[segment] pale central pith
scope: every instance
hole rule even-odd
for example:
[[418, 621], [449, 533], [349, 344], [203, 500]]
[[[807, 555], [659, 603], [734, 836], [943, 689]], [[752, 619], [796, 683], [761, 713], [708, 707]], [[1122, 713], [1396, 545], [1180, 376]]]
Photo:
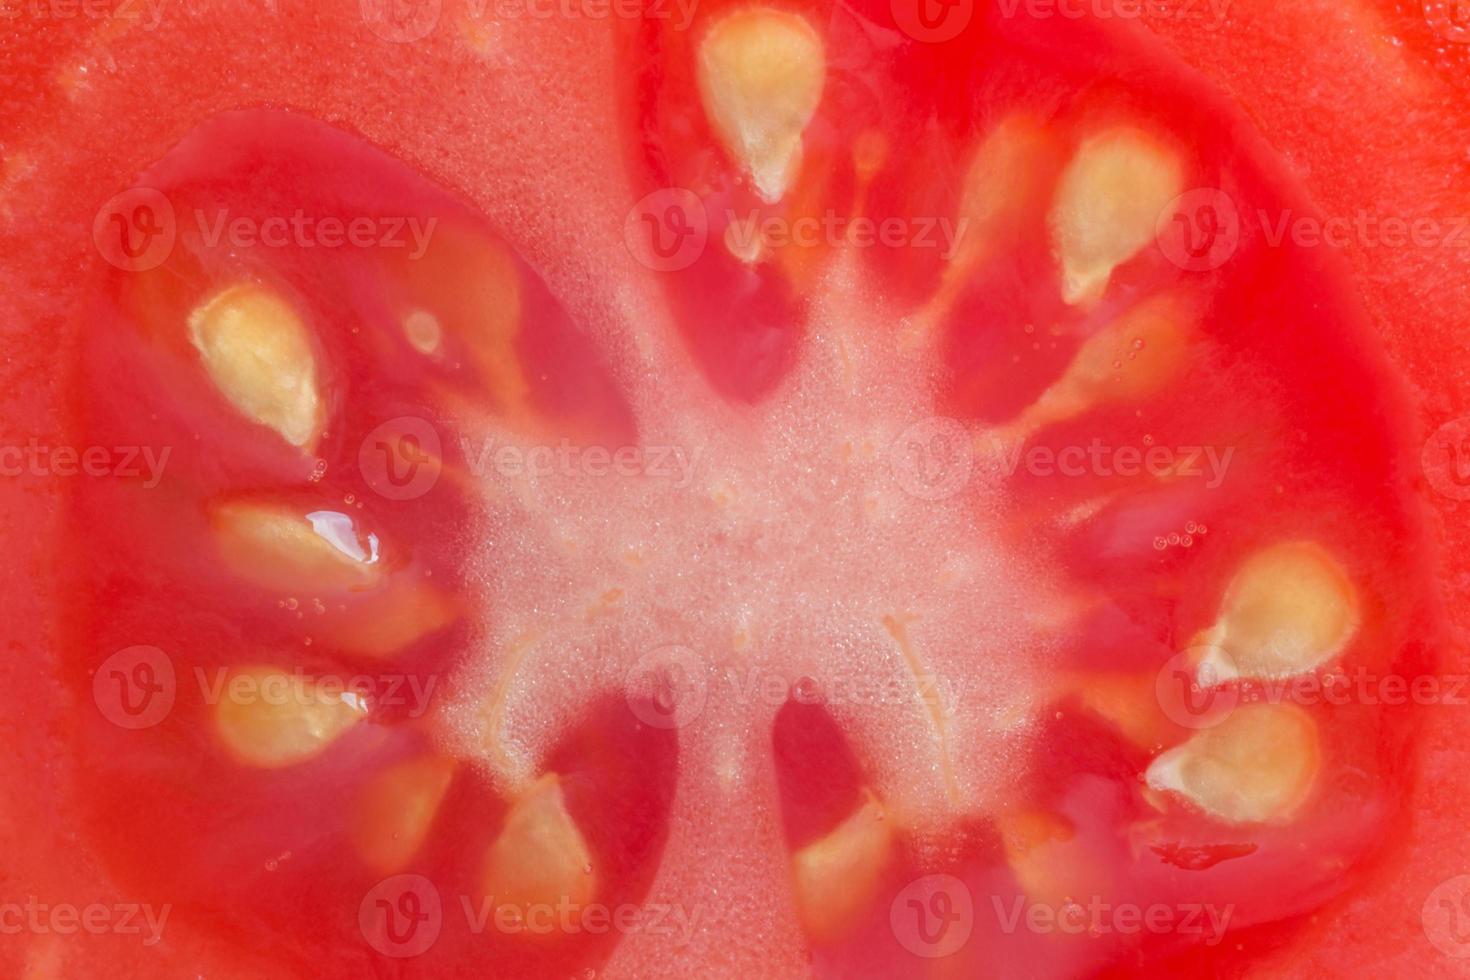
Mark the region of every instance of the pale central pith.
[[732, 789], [765, 765], [773, 718], [793, 684], [820, 697], [854, 743], [888, 805], [922, 823], [929, 817], [984, 807], [1023, 737], [1048, 631], [1032, 614], [1054, 607], [1039, 569], [998, 541], [994, 474], [976, 470], [957, 493], [927, 500], [904, 489], [904, 430], [934, 415], [929, 363], [895, 353], [895, 329], [866, 302], [851, 263], [840, 260], [826, 282], [798, 365], [777, 393], [753, 409], [726, 406], [699, 381], [648, 376], [634, 396], [644, 469], [640, 476], [591, 475], [577, 463], [535, 476], [482, 468], [489, 516], [483, 574], [493, 612], [488, 632], [479, 640], [475, 698], [490, 692], [489, 706], [455, 705], [448, 717], [475, 720], [458, 734], [512, 786], [536, 778], [545, 756], [588, 700], [606, 692], [621, 696], [641, 657], [673, 644], [703, 673], [705, 707], [680, 727], [681, 752], [701, 744], [716, 783]]

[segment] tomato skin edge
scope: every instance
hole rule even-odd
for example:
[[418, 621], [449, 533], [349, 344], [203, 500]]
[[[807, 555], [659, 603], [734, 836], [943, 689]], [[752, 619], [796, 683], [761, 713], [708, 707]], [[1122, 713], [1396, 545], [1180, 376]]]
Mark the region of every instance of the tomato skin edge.
[[[1445, 62], [1462, 65], [1466, 47], [1437, 45], [1412, 4], [1274, 4], [1266, 0], [1236, 0], [1223, 33], [1211, 37], [1176, 21], [1150, 20], [1146, 26], [1171, 50], [1235, 101], [1270, 147], [1294, 168], [1307, 197], [1326, 215], [1388, 214], [1439, 219], [1447, 229], [1470, 211], [1466, 181], [1445, 178], [1465, 171], [1452, 137], [1467, 125], [1464, 103], [1446, 80]], [[1462, 763], [1470, 722], [1463, 708], [1445, 704], [1424, 710], [1415, 748], [1417, 775], [1405, 807], [1402, 835], [1386, 843], [1371, 884], [1320, 910], [1303, 934], [1251, 961], [1246, 975], [1305, 978], [1341, 970], [1344, 964], [1382, 977], [1460, 977], [1462, 969], [1427, 940], [1419, 910], [1440, 882], [1470, 871], [1470, 847], [1456, 818], [1470, 799], [1470, 773]], [[1470, 249], [1390, 247], [1364, 239], [1342, 250], [1382, 348], [1403, 380], [1418, 430], [1413, 446], [1420, 447], [1439, 427], [1470, 412], [1470, 341], [1461, 324], [1459, 287], [1470, 265]], [[1440, 677], [1466, 676], [1470, 660], [1470, 505], [1437, 492], [1418, 471], [1406, 475], [1421, 499], [1437, 591], [1425, 621]], [[1411, 119], [1438, 132], [1405, 134], [1402, 120]], [[1299, 96], [1313, 78], [1327, 80], [1312, 87], [1310, 104]], [[1364, 168], [1358, 162], [1378, 158], [1383, 165]]]

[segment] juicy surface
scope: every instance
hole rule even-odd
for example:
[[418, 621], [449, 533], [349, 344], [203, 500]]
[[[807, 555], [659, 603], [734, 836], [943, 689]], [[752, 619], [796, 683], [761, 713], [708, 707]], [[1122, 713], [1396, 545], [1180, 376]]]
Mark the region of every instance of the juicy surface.
[[[698, 854], [703, 855], [702, 861], [710, 860], [712, 848], [707, 840], [701, 840], [698, 843], [692, 840], [684, 840], [685, 851], [680, 854], [677, 851], [670, 860], [670, 864], [679, 864], [672, 858], [684, 858], [685, 862], [693, 854]], [[718, 757], [711, 752], [703, 752], [703, 754], [689, 754], [688, 768], [714, 768], [708, 765]], [[808, 541], [826, 541], [820, 535], [808, 537], [804, 535], [797, 538], [778, 538], [778, 541], [783, 541], [790, 545], [804, 545]], [[813, 507], [811, 510], [811, 520], [815, 523], [820, 523], [820, 520], [825, 519], [826, 511], [819, 507]], [[923, 745], [923, 741], [930, 735], [921, 726], [913, 736], [913, 743], [917, 743], [917, 745]], [[752, 582], [758, 576], [752, 576], [748, 575], [736, 580], [737, 585], [754, 585], [759, 586], [761, 582]], [[750, 539], [757, 533], [750, 530], [745, 530], [742, 540], [750, 544]], [[706, 814], [713, 815], [713, 810], [726, 811], [726, 807], [710, 807]], [[488, 649], [488, 651], [494, 651], [494, 645], [486, 644], [483, 646], [476, 646], [476, 648]], [[863, 552], [859, 551], [851, 551], [847, 554], [855, 554], [859, 558], [864, 557]], [[667, 871], [667, 876], [671, 879], [676, 879], [676, 875], [675, 871]], [[986, 565], [986, 572], [994, 574], [996, 570]], [[785, 507], [785, 514], [792, 514], [792, 507]], [[817, 497], [816, 504], [822, 504], [822, 502], [826, 502], [823, 498]], [[870, 570], [863, 566], [864, 578]], [[773, 899], [772, 905], [779, 905], [779, 899]], [[782, 509], [773, 507], [765, 512], [770, 514], [770, 510], [780, 510]], [[760, 481], [747, 478], [747, 482], [758, 482]], [[759, 826], [759, 817], [753, 814], [757, 821], [757, 826]], [[654, 350], [657, 350], [657, 342], [654, 342]], [[717, 419], [723, 420], [723, 416], [717, 416]], [[756, 918], [759, 918], [760, 912], [756, 912]], [[697, 538], [697, 541], [703, 541], [703, 538]], [[673, 592], [673, 595], [679, 595], [679, 592]], [[857, 413], [858, 418], [864, 413]], [[470, 688], [476, 685], [465, 685]], [[636, 943], [628, 943], [633, 947]], [[818, 345], [813, 345], [815, 351]], [[857, 485], [860, 490], [862, 485]], [[869, 600], [869, 605], [873, 602]], [[759, 494], [756, 499], [759, 500]], [[756, 593], [759, 594], [759, 588]], [[1218, 525], [1215, 530], [1219, 529]], [[696, 385], [694, 389], [698, 389]], [[811, 532], [807, 532], [809, 536]]]

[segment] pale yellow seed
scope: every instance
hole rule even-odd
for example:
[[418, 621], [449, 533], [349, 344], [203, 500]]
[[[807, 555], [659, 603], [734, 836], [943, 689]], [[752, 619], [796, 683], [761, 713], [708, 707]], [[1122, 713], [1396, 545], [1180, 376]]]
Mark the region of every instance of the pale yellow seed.
[[1046, 811], [1028, 809], [1001, 813], [994, 820], [1011, 870], [1021, 888], [1031, 901], [1057, 908], [1089, 894], [1096, 894], [1104, 884], [1087, 848], [1079, 843], [1075, 826], [1063, 817]]
[[415, 310], [404, 316], [402, 325], [405, 336], [411, 345], [422, 354], [434, 355], [439, 352], [442, 342], [442, 328], [437, 318], [432, 313], [422, 310]]
[[1260, 680], [1279, 679], [1307, 673], [1339, 654], [1356, 634], [1360, 618], [1357, 591], [1343, 569], [1327, 550], [1312, 541], [1281, 542], [1249, 556], [1228, 585], [1216, 623], [1197, 637], [1194, 645], [1202, 651], [1200, 664], [1209, 668], [1218, 681], [1242, 678]]
[[224, 677], [214, 709], [215, 730], [226, 750], [236, 761], [251, 767], [272, 769], [297, 765], [318, 756], [347, 731], [367, 718], [368, 708], [359, 695], [273, 666], [255, 666], [232, 670]]
[[550, 772], [540, 779], [511, 807], [502, 830], [488, 852], [482, 882], [482, 892], [497, 908], [510, 907], [525, 915], [530, 907], [585, 906], [595, 896], [596, 876], [589, 847], [568, 810], [558, 775]]
[[1139, 400], [1152, 394], [1177, 375], [1184, 362], [1185, 349], [1198, 324], [1199, 306], [1182, 294], [1169, 292], [1152, 296], [1133, 307], [1084, 342], [1061, 377], [1043, 392], [1011, 425], [1023, 435], [1049, 424], [1070, 419], [1090, 409], [1113, 402]]
[[726, 226], [723, 239], [727, 251], [738, 260], [748, 265], [754, 265], [760, 258], [764, 248], [764, 241], [757, 222], [744, 219], [736, 219]]
[[893, 834], [881, 805], [871, 792], [865, 791], [864, 799], [857, 809], [827, 835], [799, 850], [793, 857], [794, 894], [798, 913], [809, 937], [824, 940], [839, 936], [858, 923], [873, 902], [883, 874], [891, 859]]
[[1132, 126], [1105, 130], [1084, 140], [1062, 174], [1050, 214], [1051, 237], [1061, 266], [1063, 298], [1070, 304], [1089, 306], [1102, 298], [1114, 270], [1154, 240], [1161, 213], [1183, 190], [1184, 167], [1176, 152], [1148, 134]]
[[1242, 824], [1277, 822], [1291, 818], [1310, 796], [1320, 768], [1319, 736], [1315, 722], [1304, 710], [1292, 705], [1267, 702], [1239, 706], [1215, 727], [1204, 729], [1155, 758], [1146, 772], [1147, 786], [1158, 792], [1178, 794], [1221, 821]]
[[349, 515], [333, 511], [299, 512], [284, 505], [232, 500], [214, 505], [210, 514], [221, 558], [233, 571], [256, 584], [279, 591], [314, 593], [321, 590], [369, 588], [378, 583], [384, 574], [375, 535], [362, 535]]
[[1028, 116], [1016, 115], [1002, 119], [977, 147], [966, 172], [960, 200], [957, 254], [952, 260], [952, 267], [958, 270], [971, 266], [994, 247], [996, 230], [1026, 207], [1044, 175], [1043, 159], [1049, 151], [1050, 141], [1043, 123]]
[[718, 21], [703, 39], [698, 54], [698, 83], [702, 104], [723, 145], [750, 176], [757, 193], [768, 202], [778, 201], [792, 184], [800, 167], [803, 133], [821, 100], [826, 65], [822, 39], [803, 16], [774, 8], [757, 6], [744, 8]]
[[247, 418], [273, 429], [292, 445], [311, 452], [322, 433], [324, 414], [312, 341], [307, 327], [292, 305], [274, 291], [258, 283], [242, 283], [225, 288], [194, 309], [188, 319], [189, 335], [209, 376], [228, 401]]
[[453, 622], [459, 614], [457, 605], [435, 587], [422, 581], [401, 580], [393, 583], [372, 598], [363, 608], [355, 610], [344, 620], [330, 625], [331, 639], [350, 651], [374, 657], [388, 657], [396, 655], [412, 644]]
[[379, 874], [394, 874], [406, 867], [421, 848], [452, 780], [455, 769], [454, 760], [437, 757], [425, 757], [397, 764], [376, 775], [364, 788], [360, 795], [352, 829], [353, 839], [365, 864]]

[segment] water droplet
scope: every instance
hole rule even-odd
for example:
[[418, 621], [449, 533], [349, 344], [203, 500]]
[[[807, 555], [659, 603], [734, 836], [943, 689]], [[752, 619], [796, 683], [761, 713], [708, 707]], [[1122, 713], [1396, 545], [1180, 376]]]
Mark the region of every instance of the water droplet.
[[1145, 341], [1141, 338], [1135, 338], [1132, 342], [1132, 347], [1134, 351], [1140, 351], [1144, 349], [1145, 345]]
[[1164, 550], [1167, 546], [1167, 540], [1163, 537], [1154, 537], [1153, 545], [1156, 550]]
[[1178, 545], [1181, 541], [1181, 536], [1176, 532], [1171, 532], [1167, 538], [1168, 544], [1173, 545]]
[[815, 679], [808, 675], [804, 675], [796, 681], [792, 688], [792, 696], [798, 703], [807, 704], [814, 704], [818, 699], [818, 688]]

